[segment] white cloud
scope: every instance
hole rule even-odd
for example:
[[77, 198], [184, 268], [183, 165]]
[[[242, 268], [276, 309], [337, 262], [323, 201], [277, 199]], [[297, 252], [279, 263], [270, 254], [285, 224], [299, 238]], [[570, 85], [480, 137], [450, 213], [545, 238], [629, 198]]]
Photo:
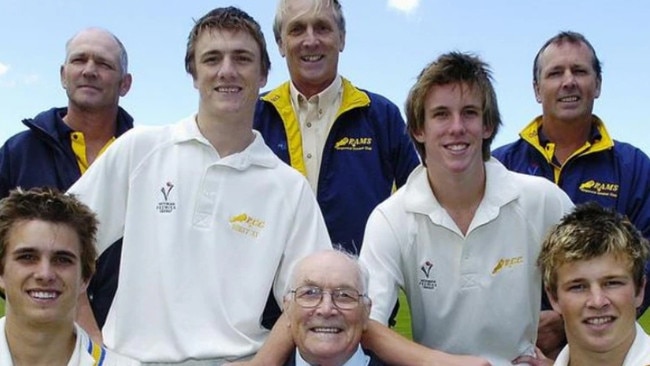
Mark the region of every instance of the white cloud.
[[408, 14], [412, 12], [418, 7], [420, 0], [388, 0], [388, 6], [397, 10]]
[[0, 63], [0, 76], [5, 75], [3, 74], [7, 73], [10, 68], [10, 66], [5, 64], [1, 62]]

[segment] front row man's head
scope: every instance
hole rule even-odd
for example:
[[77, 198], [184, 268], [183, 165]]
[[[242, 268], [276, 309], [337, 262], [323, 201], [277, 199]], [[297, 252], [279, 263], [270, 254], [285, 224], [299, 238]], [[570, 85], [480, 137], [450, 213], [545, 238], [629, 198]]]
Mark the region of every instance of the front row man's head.
[[328, 87], [337, 76], [338, 68], [339, 53], [343, 51], [345, 46], [345, 21], [339, 0], [279, 0], [273, 27], [275, 39], [281, 55], [285, 57], [291, 80], [298, 90], [308, 97], [319, 93]]
[[554, 310], [563, 315], [567, 339], [572, 352], [607, 352], [623, 349], [623, 355], [633, 342], [635, 335], [636, 309], [643, 302], [645, 280], [644, 267], [648, 258], [648, 242], [627, 218], [612, 210], [603, 208], [593, 202], [578, 206], [550, 231], [544, 242], [538, 261], [543, 277], [547, 294]]
[[366, 295], [369, 278], [366, 270], [357, 262], [356, 258], [346, 253], [332, 249], [315, 253], [305, 258], [295, 265], [291, 278], [291, 291], [285, 296], [284, 303], [285, 311], [288, 315], [290, 331], [301, 357], [310, 364], [319, 364], [342, 365], [354, 354], [359, 346], [362, 334], [366, 328], [370, 313], [371, 301]]
[[[501, 124], [501, 119], [488, 65], [477, 57], [469, 54], [452, 52], [440, 56], [437, 60], [426, 66], [409, 92], [405, 107], [408, 131], [424, 164], [427, 165], [427, 157], [434, 161], [438, 161], [442, 158], [436, 155], [436, 147], [442, 145], [448, 149], [458, 149], [477, 148], [484, 162], [490, 159], [490, 146]], [[437, 143], [427, 144], [429, 137], [437, 139]]]
[[96, 255], [95, 243], [98, 221], [90, 209], [72, 196], [50, 189], [35, 189], [24, 191], [19, 188], [11, 192], [9, 196], [0, 201], [0, 285], [6, 294], [6, 316], [15, 322], [40, 323], [73, 323], [77, 299], [84, 290], [94, 271]]

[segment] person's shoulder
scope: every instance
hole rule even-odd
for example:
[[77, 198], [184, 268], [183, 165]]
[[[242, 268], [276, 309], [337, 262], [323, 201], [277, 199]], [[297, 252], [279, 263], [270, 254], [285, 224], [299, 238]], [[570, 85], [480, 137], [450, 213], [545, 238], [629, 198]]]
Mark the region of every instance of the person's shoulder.
[[520, 152], [522, 145], [523, 141], [520, 137], [519, 139], [503, 145], [499, 147], [492, 150], [491, 155], [498, 159], [498, 160], [502, 161], [512, 155], [517, 155], [518, 152]]
[[82, 347], [84, 352], [87, 352], [95, 361], [95, 365], [108, 366], [134, 366], [141, 365], [141, 363], [133, 359], [116, 353], [108, 349], [104, 346], [98, 344], [92, 341], [86, 332], [77, 324], [75, 324], [75, 332], [78, 338], [77, 343], [78, 347]]
[[387, 198], [378, 204], [374, 210], [381, 212], [392, 221], [399, 222], [408, 219], [414, 215], [412, 211], [414, 206], [419, 206], [429, 198], [430, 190], [427, 175], [427, 169], [421, 164], [414, 168], [408, 177], [406, 183]]
[[36, 136], [31, 129], [27, 129], [19, 132], [7, 138], [3, 145], [3, 150], [13, 150], [18, 149], [36, 140]]
[[115, 142], [116, 145], [123, 144], [127, 144], [148, 145], [150, 148], [156, 145], [164, 142], [173, 139], [175, 135], [174, 130], [178, 128], [179, 123], [174, 124], [156, 125], [137, 125], [127, 131], [118, 138]]
[[492, 174], [496, 177], [498, 184], [507, 184], [510, 189], [518, 191], [520, 196], [530, 196], [534, 197], [545, 196], [553, 196], [567, 198], [565, 193], [555, 184], [546, 178], [517, 172], [507, 169], [505, 165], [497, 159], [493, 157], [490, 161], [486, 162], [486, 166], [489, 171], [496, 172]]
[[107, 350], [107, 354], [104, 363], [102, 363], [102, 366], [137, 366], [142, 364], [138, 361], [115, 353], [113, 351]]
[[140, 362], [133, 359], [116, 353], [108, 349], [104, 348], [105, 354], [103, 362], [96, 364], [103, 366], [137, 366], [142, 364]]
[[370, 101], [370, 107], [377, 106], [384, 106], [399, 109], [396, 104], [389, 99], [383, 95], [358, 86], [348, 79], [343, 78], [343, 84], [344, 90], [347, 89], [352, 92], [353, 97], [356, 93], [357, 96], [361, 95], [365, 95]]
[[634, 145], [630, 143], [624, 142], [618, 140], [614, 140], [614, 144], [613, 149], [615, 153], [619, 156], [624, 159], [630, 159], [639, 160], [646, 164], [650, 164], [650, 159], [646, 153], [642, 150]]
[[525, 193], [529, 193], [538, 192], [538, 195], [543, 194], [562, 195], [563, 191], [555, 184], [546, 178], [507, 170], [507, 174], [509, 175], [509, 179]]
[[366, 89], [358, 88], [358, 90], [367, 94], [371, 101], [372, 102], [385, 104], [393, 106], [397, 105], [385, 96], [376, 92], [371, 91]]
[[6, 139], [4, 144], [5, 148], [19, 148], [25, 144], [29, 144], [34, 142], [40, 140], [36, 134], [35, 129], [39, 129], [51, 133], [56, 129], [55, 120], [57, 113], [65, 108], [52, 108], [47, 110], [40, 112], [33, 118], [26, 118], [22, 120], [23, 125], [25, 125], [26, 129], [18, 132]]

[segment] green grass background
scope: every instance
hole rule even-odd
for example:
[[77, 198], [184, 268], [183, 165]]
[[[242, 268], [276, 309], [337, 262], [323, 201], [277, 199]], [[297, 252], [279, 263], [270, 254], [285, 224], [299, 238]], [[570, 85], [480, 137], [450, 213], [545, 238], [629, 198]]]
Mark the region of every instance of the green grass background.
[[[395, 329], [397, 332], [410, 339], [412, 339], [411, 327], [410, 318], [410, 313], [407, 301], [405, 295], [401, 291], [399, 297], [401, 306], [396, 318], [397, 322]], [[650, 334], [650, 310], [647, 310], [644, 314], [639, 320], [646, 332]], [[0, 299], [0, 316], [4, 316], [4, 300]]]

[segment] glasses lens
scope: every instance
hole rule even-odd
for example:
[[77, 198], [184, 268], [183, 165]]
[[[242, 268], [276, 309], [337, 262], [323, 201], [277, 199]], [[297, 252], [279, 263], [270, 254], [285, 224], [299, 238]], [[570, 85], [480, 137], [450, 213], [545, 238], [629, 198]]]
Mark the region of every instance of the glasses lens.
[[360, 296], [359, 292], [353, 289], [336, 289], [328, 292], [318, 287], [312, 286], [303, 286], [294, 290], [295, 301], [302, 307], [310, 308], [317, 307], [321, 302], [324, 294], [330, 294], [332, 301], [337, 308], [341, 309], [353, 309], [358, 305]]
[[332, 292], [332, 298], [336, 306], [342, 309], [350, 309], [354, 308], [358, 305], [360, 294], [356, 290], [348, 289], [337, 289]]
[[298, 304], [304, 307], [316, 307], [321, 301], [323, 294], [323, 290], [317, 287], [308, 286], [304, 286], [299, 288], [295, 290], [295, 299]]

